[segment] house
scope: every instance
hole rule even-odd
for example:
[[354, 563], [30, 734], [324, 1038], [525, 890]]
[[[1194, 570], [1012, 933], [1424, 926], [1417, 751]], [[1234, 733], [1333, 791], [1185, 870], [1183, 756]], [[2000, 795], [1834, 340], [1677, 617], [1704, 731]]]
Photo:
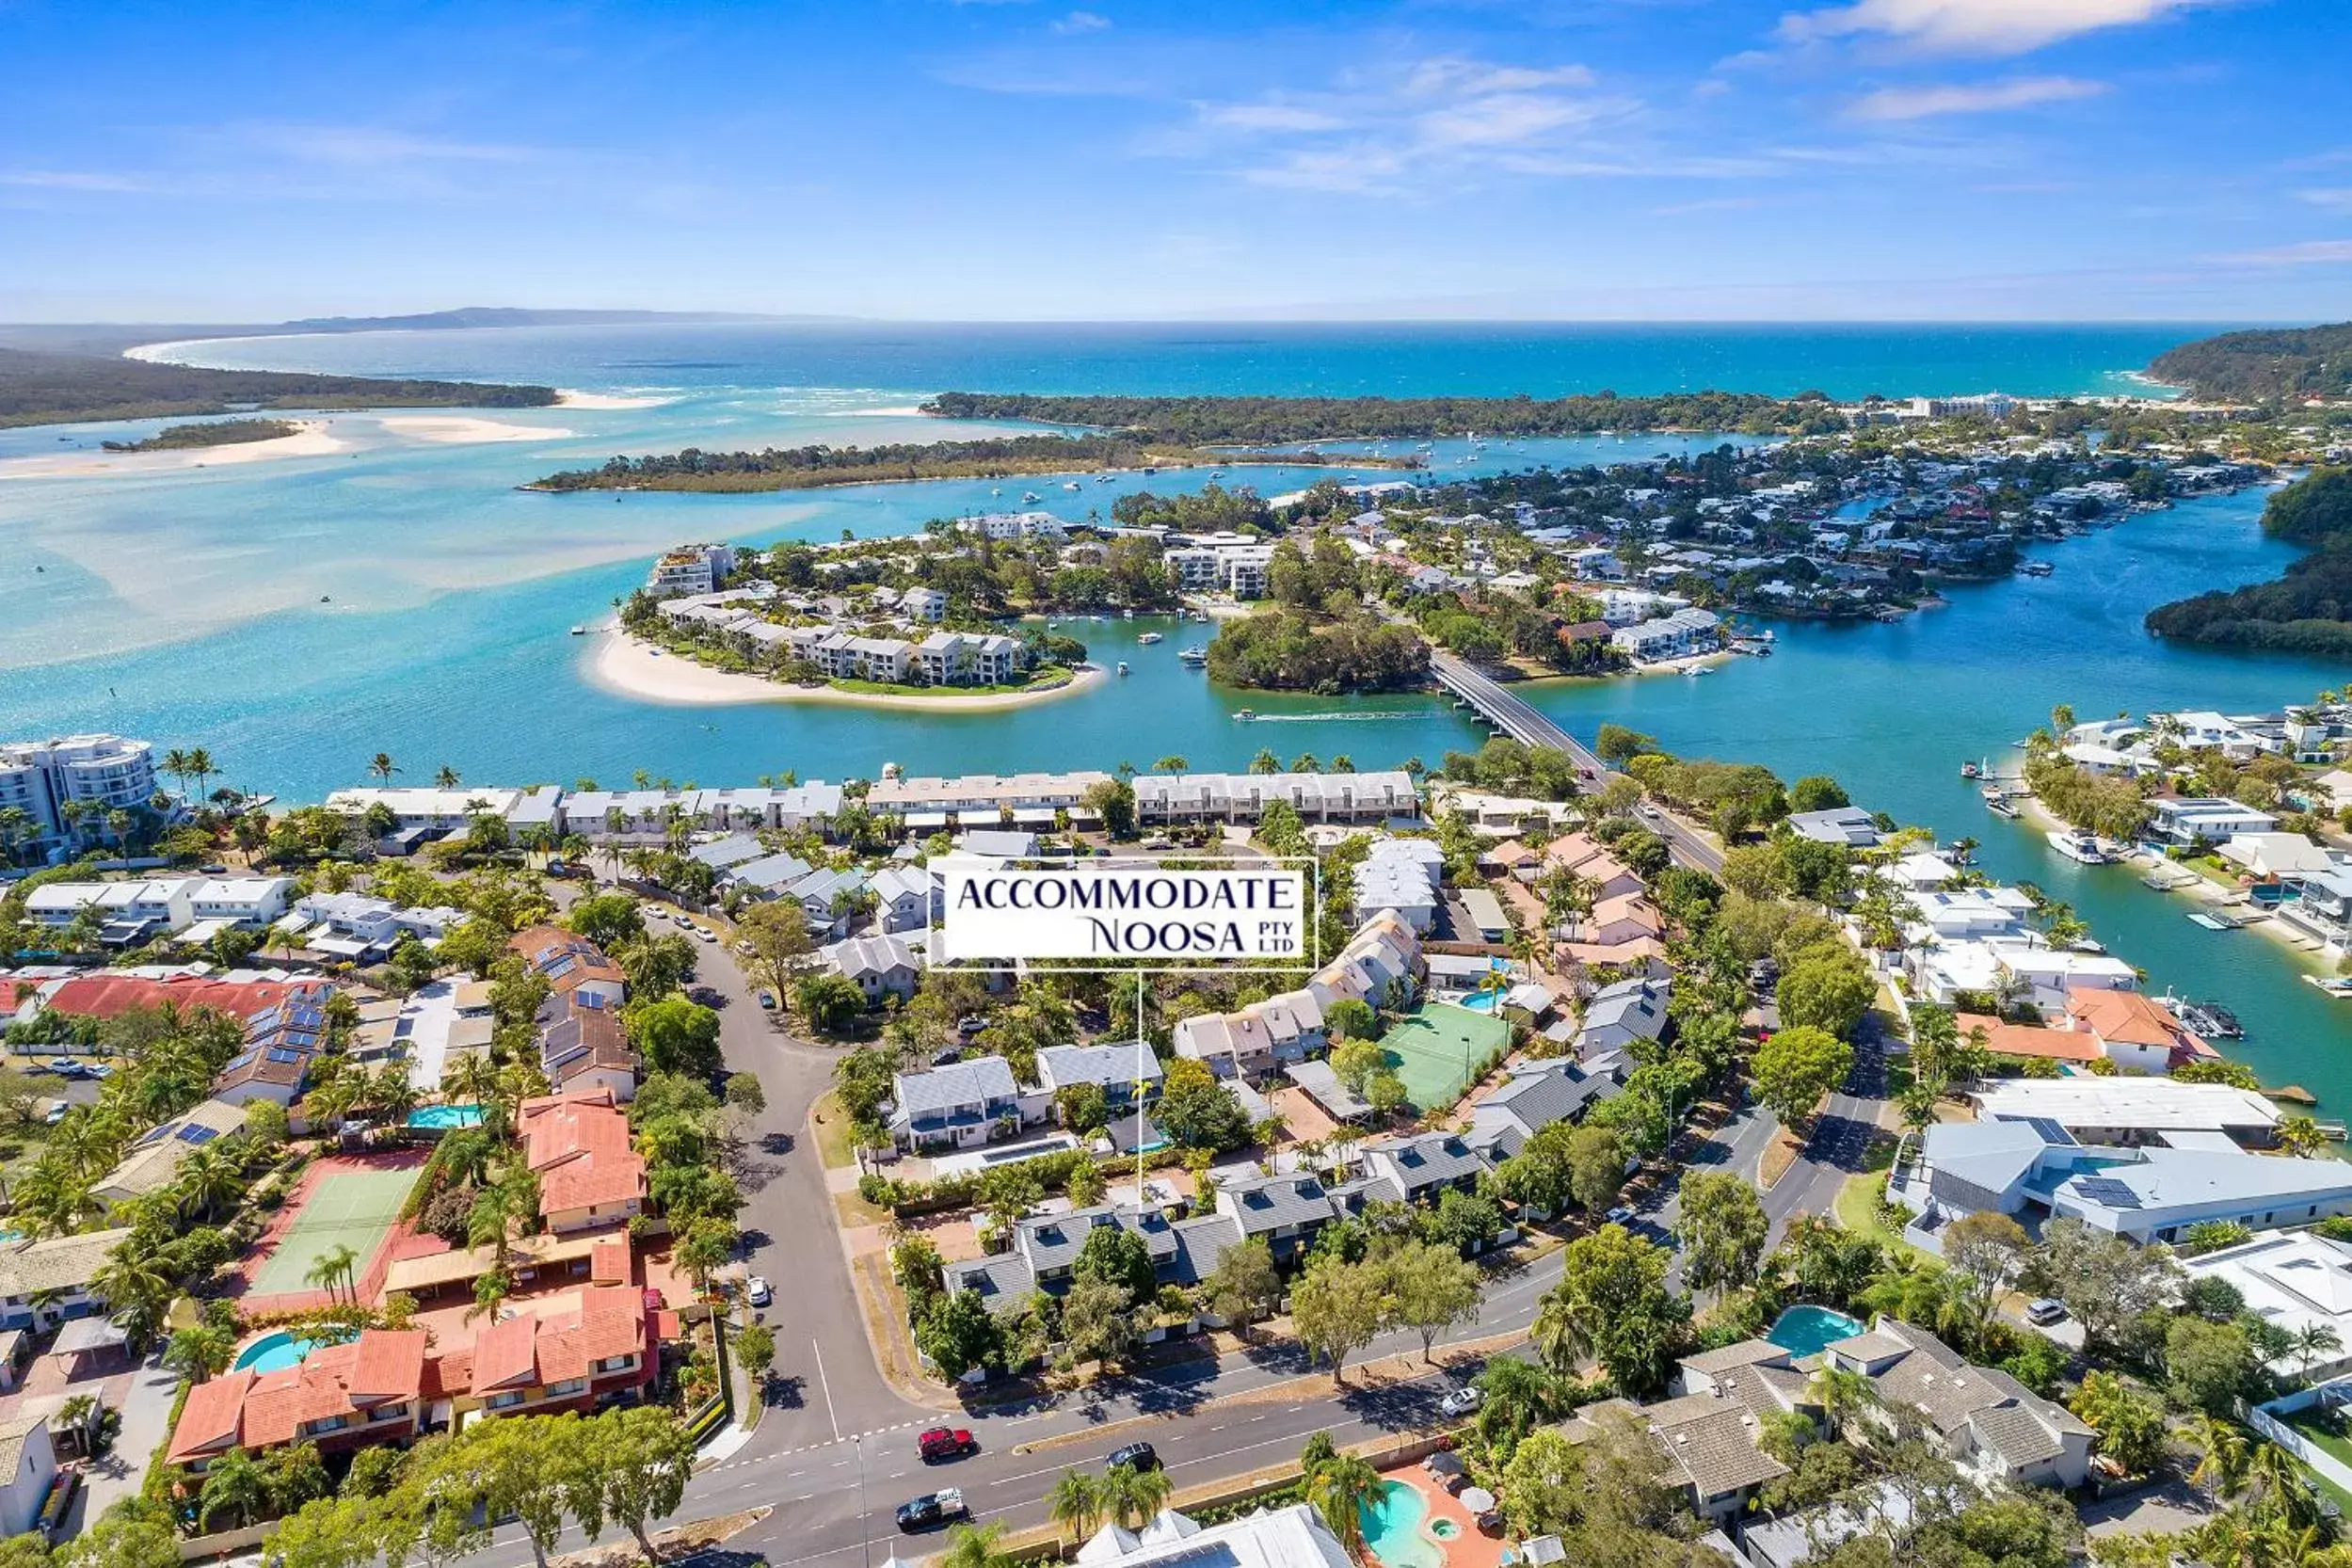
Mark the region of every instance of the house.
[[462, 912], [447, 907], [407, 909], [382, 899], [348, 892], [308, 894], [296, 901], [290, 911], [277, 922], [277, 929], [312, 952], [362, 964], [381, 960], [404, 936], [411, 936], [430, 947], [467, 918]]
[[2179, 1259], [2192, 1280], [2219, 1279], [2235, 1288], [2248, 1313], [2294, 1338], [2315, 1326], [2330, 1330], [2336, 1335], [2334, 1349], [2321, 1351], [2307, 1363], [2299, 1348], [2270, 1364], [2280, 1377], [2327, 1383], [2352, 1369], [2352, 1245], [2304, 1229], [2265, 1232], [2239, 1244]]
[[13, 1538], [36, 1529], [58, 1473], [46, 1414], [20, 1411], [0, 1421], [0, 1530]]
[[1887, 1189], [1890, 1201], [1915, 1215], [1905, 1239], [1929, 1251], [1938, 1250], [1943, 1227], [1971, 1212], [2010, 1213], [2030, 1225], [2060, 1215], [2138, 1242], [2176, 1242], [2190, 1226], [2209, 1221], [2234, 1221], [2257, 1229], [2305, 1224], [2352, 1210], [2352, 1165], [2330, 1160], [2287, 1159], [2208, 1146], [2132, 1148], [2080, 1144], [2056, 1123], [2039, 1117], [2032, 1120], [1940, 1124], [1903, 1146]]
[[2151, 820], [2145, 833], [2148, 840], [2160, 844], [2186, 847], [2203, 842], [2218, 844], [2239, 834], [2269, 834], [2279, 824], [2276, 816], [2232, 800], [2204, 797], [2159, 797], [2150, 801]]
[[2211, 1053], [2164, 1003], [2136, 991], [2087, 986], [2070, 990], [2066, 1012], [2072, 1027], [2096, 1041], [2102, 1055], [2120, 1067], [2158, 1074]]
[[850, 937], [826, 945], [818, 953], [828, 967], [858, 986], [869, 1007], [880, 1005], [885, 996], [894, 996], [903, 1000], [912, 999], [920, 982], [921, 966], [912, 947], [893, 935]]
[[893, 866], [874, 873], [871, 886], [876, 901], [875, 917], [880, 929], [888, 935], [924, 929], [930, 924], [933, 913], [932, 874], [922, 868]]
[[641, 1212], [647, 1190], [646, 1162], [632, 1145], [627, 1119], [609, 1088], [599, 1087], [573, 1094], [558, 1094], [523, 1100], [517, 1112], [517, 1135], [523, 1145], [525, 1165], [540, 1178], [540, 1216], [550, 1230], [560, 1233], [627, 1223]]
[[1492, 1164], [1516, 1155], [1535, 1133], [1547, 1126], [1576, 1118], [1591, 1103], [1613, 1096], [1621, 1087], [1622, 1058], [1597, 1057], [1586, 1063], [1560, 1057], [1525, 1062], [1511, 1068], [1506, 1081], [1470, 1107], [1471, 1129], [1464, 1136], [1470, 1146]]
[[1248, 1171], [1219, 1176], [1215, 1202], [1216, 1212], [1237, 1222], [1242, 1239], [1266, 1240], [1278, 1265], [1285, 1263], [1310, 1245], [1315, 1235], [1336, 1215], [1332, 1199], [1318, 1177], [1307, 1172], [1268, 1176]]
[[568, 998], [550, 998], [541, 1005], [536, 1018], [542, 1070], [558, 1096], [599, 1090], [608, 1093], [616, 1105], [632, 1101], [638, 1084], [640, 1063], [615, 1009], [604, 1004], [594, 993], [574, 992]]
[[867, 889], [866, 874], [859, 871], [820, 869], [788, 887], [785, 894], [802, 905], [810, 932], [840, 936], [846, 933], [858, 898]]
[[1636, 660], [1647, 662], [1668, 660], [1712, 650], [1720, 643], [1720, 621], [1712, 612], [1696, 608], [1683, 608], [1664, 616], [1617, 628], [1611, 634], [1612, 645]]
[[632, 1398], [651, 1380], [657, 1359], [646, 1293], [627, 1285], [593, 1285], [576, 1288], [558, 1300], [486, 1325], [476, 1335], [469, 1355], [446, 1352], [436, 1358], [428, 1384], [460, 1403], [492, 1414], [545, 1415], [591, 1410]]
[[327, 1043], [333, 987], [323, 982], [303, 982], [289, 987], [283, 996], [248, 1019], [240, 1052], [223, 1066], [213, 1084], [213, 1098], [240, 1106], [257, 1098], [289, 1107], [303, 1090], [312, 1063]]
[[1560, 928], [1557, 952], [1561, 959], [1589, 968], [1613, 964], [1639, 964], [1664, 954], [1664, 924], [1656, 910], [1642, 894], [1630, 893], [1596, 902], [1588, 914], [1571, 920]]
[[247, 1115], [242, 1106], [208, 1098], [179, 1117], [156, 1126], [138, 1137], [115, 1169], [92, 1186], [91, 1194], [108, 1208], [169, 1186], [183, 1160], [193, 1150], [221, 1138], [242, 1132]]
[[1892, 1411], [1917, 1411], [1926, 1435], [1958, 1464], [1986, 1481], [2074, 1489], [2086, 1483], [2095, 1431], [2063, 1407], [2033, 1393], [2003, 1369], [1973, 1365], [1927, 1330], [1880, 1314], [1866, 1332], [1831, 1343], [1821, 1354], [1827, 1367], [1868, 1378], [1879, 1399], [1857, 1418], [1881, 1425], [1891, 1436], [1896, 1429]]
[[1871, 814], [1858, 808], [1849, 806], [1791, 814], [1784, 820], [1788, 830], [1798, 837], [1816, 842], [1854, 848], [1869, 848], [1879, 843], [1880, 832]]
[[1613, 1399], [1585, 1407], [1559, 1429], [1571, 1443], [1592, 1441], [1613, 1424], [1626, 1423], [1648, 1435], [1666, 1462], [1660, 1483], [1681, 1494], [1684, 1501], [1702, 1521], [1725, 1526], [1740, 1518], [1762, 1485], [1787, 1473], [1787, 1467], [1758, 1447], [1761, 1421], [1748, 1402], [1709, 1387], [1645, 1406]]
[[1002, 1056], [986, 1055], [926, 1071], [896, 1074], [888, 1125], [897, 1144], [920, 1152], [942, 1148], [969, 1148], [983, 1145], [996, 1137], [1043, 1121], [1048, 1098], [1041, 1092], [1022, 1090]]
[[2050, 1080], [1984, 1080], [1968, 1090], [1982, 1120], [2047, 1121], [2081, 1143], [2127, 1146], [2169, 1144], [2183, 1134], [2217, 1134], [2226, 1142], [2202, 1141], [2197, 1147], [2264, 1146], [2273, 1142], [2282, 1112], [2261, 1095], [2223, 1084], [2182, 1082], [2160, 1077], [2084, 1075]]
[[724, 885], [742, 888], [754, 894], [765, 897], [778, 896], [784, 889], [808, 876], [813, 870], [808, 863], [788, 853], [776, 853], [739, 863], [728, 871], [721, 880]]
[[1617, 982], [1594, 993], [1587, 1001], [1574, 1036], [1576, 1057], [1589, 1061], [1605, 1054], [1630, 1052], [1637, 1043], [1660, 1040], [1668, 1027], [1672, 983], [1667, 977], [1639, 977]]
[[1147, 1106], [1158, 1097], [1165, 1074], [1156, 1053], [1146, 1045], [1112, 1044], [1046, 1047], [1036, 1052], [1040, 1085], [1049, 1096], [1074, 1085], [1090, 1084], [1101, 1090], [1107, 1106], [1115, 1113], [1140, 1103]]
[[609, 1008], [617, 1008], [626, 999], [627, 976], [593, 943], [559, 927], [541, 925], [520, 931], [508, 941], [508, 947], [521, 956], [527, 968], [548, 981], [552, 997], [567, 999], [583, 992]]
[[92, 1290], [92, 1282], [104, 1268], [111, 1253], [133, 1234], [128, 1228], [116, 1228], [34, 1240], [17, 1239], [0, 1242], [0, 1329], [41, 1331], [62, 1322], [100, 1313], [105, 1303]]
[[2258, 880], [2270, 881], [2288, 876], [2326, 872], [2337, 864], [2328, 851], [2302, 834], [2280, 832], [2238, 833], [2220, 845], [2216, 853], [2224, 860], [2237, 866]]
[[170, 1437], [167, 1461], [200, 1474], [232, 1448], [254, 1452], [304, 1441], [330, 1453], [386, 1443], [406, 1444], [421, 1432], [425, 1394], [426, 1331], [365, 1328], [350, 1342], [316, 1347], [296, 1366], [274, 1371], [232, 1370], [191, 1387]]
[[1368, 1175], [1383, 1198], [1434, 1207], [1447, 1190], [1471, 1192], [1487, 1163], [1463, 1136], [1447, 1130], [1369, 1140], [1358, 1146]]

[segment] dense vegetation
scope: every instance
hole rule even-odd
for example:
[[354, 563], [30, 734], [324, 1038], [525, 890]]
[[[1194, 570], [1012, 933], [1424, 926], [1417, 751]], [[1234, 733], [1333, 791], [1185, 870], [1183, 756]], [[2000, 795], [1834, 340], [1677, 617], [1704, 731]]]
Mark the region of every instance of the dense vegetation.
[[2167, 383], [2184, 386], [2200, 397], [2259, 401], [2312, 396], [2343, 396], [2352, 390], [2352, 323], [2299, 328], [2261, 329], [2232, 332], [2181, 345], [2158, 357], [2150, 367], [2152, 376]]
[[2276, 537], [2314, 548], [2312, 553], [2290, 565], [2279, 580], [2229, 590], [2216, 590], [2163, 605], [2147, 614], [2145, 625], [2155, 634], [2188, 641], [2325, 655], [2352, 654], [2352, 469], [2320, 469], [2272, 496], [2264, 514], [2264, 530]]
[[1428, 647], [1412, 630], [1386, 622], [1367, 611], [1324, 619], [1300, 610], [1278, 609], [1226, 622], [1208, 649], [1208, 671], [1214, 680], [1225, 685], [1279, 690], [1301, 690], [1334, 695], [1343, 692], [1399, 689], [1416, 685], [1427, 677]]
[[1476, 433], [1504, 436], [1559, 435], [1674, 428], [1789, 430], [1843, 425], [1831, 405], [1816, 396], [1784, 400], [1759, 394], [1707, 392], [1629, 398], [1605, 392], [1553, 399], [1451, 397], [1407, 398], [1064, 396], [943, 392], [922, 406], [927, 414], [958, 419], [1013, 419], [1128, 430], [1149, 439], [1192, 444], [1279, 442], [1343, 439], [1412, 439]]
[[557, 401], [555, 390], [539, 386], [224, 370], [131, 360], [0, 349], [0, 427], [77, 421], [235, 412], [249, 408], [344, 408], [407, 407], [546, 407]]
[[752, 492], [901, 480], [1044, 474], [1097, 469], [1181, 464], [1193, 459], [1187, 454], [1153, 454], [1138, 441], [1125, 438], [1032, 435], [987, 440], [887, 444], [868, 448], [818, 446], [717, 454], [690, 448], [675, 454], [611, 459], [600, 469], [559, 472], [524, 488], [537, 490], [648, 489], [718, 492]]
[[299, 426], [293, 422], [272, 419], [234, 419], [168, 426], [153, 436], [133, 441], [104, 440], [102, 445], [106, 451], [125, 453], [199, 448], [279, 439], [298, 434]]

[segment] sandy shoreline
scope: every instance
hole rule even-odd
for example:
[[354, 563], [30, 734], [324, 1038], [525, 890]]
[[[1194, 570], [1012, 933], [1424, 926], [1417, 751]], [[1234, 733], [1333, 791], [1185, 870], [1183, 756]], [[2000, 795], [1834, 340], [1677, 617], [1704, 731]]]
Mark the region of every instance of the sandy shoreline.
[[453, 414], [382, 415], [378, 422], [386, 431], [409, 440], [439, 444], [463, 444], [574, 439], [579, 433], [568, 428], [516, 424], [474, 416]]
[[658, 407], [674, 400], [668, 397], [656, 395], [634, 396], [591, 392], [575, 389], [557, 389], [557, 407], [595, 410], [626, 410]]
[[230, 466], [278, 459], [322, 456], [346, 450], [349, 444], [328, 434], [324, 427], [305, 422], [296, 435], [261, 440], [147, 452], [110, 452], [83, 448], [68, 453], [0, 460], [0, 479], [146, 474]]
[[1093, 688], [1107, 677], [1103, 668], [1082, 665], [1067, 683], [1043, 691], [969, 696], [854, 693], [828, 687], [802, 687], [711, 668], [664, 651], [617, 631], [607, 631], [582, 662], [581, 672], [593, 685], [614, 695], [670, 706], [725, 706], [766, 702], [799, 702], [927, 712], [993, 712], [1060, 699]]

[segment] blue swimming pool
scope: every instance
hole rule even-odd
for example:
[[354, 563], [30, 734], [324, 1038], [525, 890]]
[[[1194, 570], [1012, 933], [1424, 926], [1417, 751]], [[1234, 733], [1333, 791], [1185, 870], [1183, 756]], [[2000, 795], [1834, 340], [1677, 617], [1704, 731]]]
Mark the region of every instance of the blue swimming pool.
[[318, 1342], [295, 1336], [283, 1331], [274, 1331], [254, 1341], [239, 1352], [232, 1363], [232, 1369], [266, 1372], [286, 1369], [299, 1365]]
[[1848, 1314], [1816, 1304], [1806, 1304], [1788, 1307], [1778, 1318], [1765, 1336], [1768, 1341], [1800, 1357], [1816, 1354], [1832, 1343], [1863, 1333], [1867, 1326]]
[[1443, 1568], [1446, 1559], [1445, 1550], [1422, 1535], [1420, 1527], [1428, 1512], [1427, 1501], [1416, 1488], [1403, 1480], [1385, 1481], [1378, 1503], [1359, 1506], [1359, 1515], [1368, 1551], [1384, 1568]]
[[443, 1105], [420, 1108], [409, 1114], [407, 1125], [419, 1129], [446, 1130], [476, 1128], [482, 1124], [482, 1112], [478, 1105], [455, 1106]]
[[1480, 1013], [1493, 1013], [1499, 1000], [1498, 992], [1482, 991], [1462, 999], [1457, 1004], [1466, 1010]]

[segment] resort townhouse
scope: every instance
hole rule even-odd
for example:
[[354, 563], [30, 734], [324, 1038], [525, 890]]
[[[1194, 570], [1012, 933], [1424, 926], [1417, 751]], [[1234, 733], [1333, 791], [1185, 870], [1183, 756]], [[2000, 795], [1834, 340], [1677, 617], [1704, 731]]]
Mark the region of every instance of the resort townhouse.
[[871, 883], [875, 901], [875, 921], [884, 933], [895, 934], [925, 929], [932, 920], [934, 910], [933, 877], [929, 872], [920, 867], [894, 865], [875, 872]]
[[1354, 908], [1360, 920], [1384, 911], [1394, 915], [1417, 934], [1426, 934], [1432, 928], [1442, 899], [1444, 852], [1432, 840], [1379, 838], [1353, 872]]
[[1712, 612], [1693, 607], [1677, 610], [1667, 616], [1618, 628], [1611, 635], [1612, 645], [1637, 661], [1651, 662], [1678, 658], [1713, 650], [1720, 642], [1720, 621]]
[[1059, 1297], [1069, 1288], [1076, 1261], [1096, 1229], [1114, 1225], [1144, 1240], [1160, 1285], [1193, 1286], [1212, 1276], [1223, 1254], [1241, 1237], [1231, 1218], [1214, 1213], [1172, 1222], [1160, 1209], [1099, 1206], [1055, 1214], [1028, 1216], [1015, 1224], [1006, 1252], [945, 1264], [942, 1271], [945, 1290], [974, 1290], [992, 1312], [1017, 1311], [1037, 1290]]
[[1087, 1084], [1097, 1088], [1113, 1115], [1157, 1100], [1166, 1074], [1155, 1052], [1145, 1044], [1108, 1043], [1041, 1048], [1036, 1053], [1040, 1086], [1050, 1096], [1065, 1089]]
[[1140, 776], [1133, 781], [1139, 823], [1147, 825], [1259, 822], [1266, 806], [1279, 800], [1292, 806], [1307, 823], [1375, 824], [1396, 819], [1409, 822], [1417, 819], [1420, 806], [1411, 776], [1400, 771], [1348, 774], [1196, 774]]
[[1661, 1039], [1668, 1028], [1672, 984], [1669, 978], [1642, 976], [1616, 982], [1595, 992], [1586, 1002], [1580, 1021], [1575, 1027], [1573, 1041], [1576, 1057], [1587, 1062], [1607, 1054], [1629, 1054], [1636, 1046]]
[[446, 907], [404, 908], [386, 900], [351, 892], [336, 893], [313, 892], [297, 899], [289, 912], [277, 922], [276, 929], [312, 952], [360, 963], [381, 960], [404, 936], [413, 936], [430, 947], [468, 918], [461, 911]]
[[477, 817], [487, 815], [509, 822], [526, 792], [513, 788], [350, 787], [329, 792], [324, 804], [327, 810], [358, 819], [380, 805], [394, 819], [393, 839], [425, 830], [463, 830]]
[[1947, 1224], [1971, 1213], [1990, 1211], [2015, 1215], [2029, 1225], [2056, 1215], [2138, 1242], [2176, 1242], [2190, 1226], [2208, 1221], [2234, 1221], [2257, 1229], [2308, 1224], [2352, 1209], [2352, 1166], [2333, 1160], [2285, 1159], [2241, 1151], [2224, 1140], [2187, 1138], [2188, 1146], [2085, 1146], [2054, 1121], [2037, 1118], [1938, 1125], [1904, 1145], [1887, 1189], [1890, 1201], [1914, 1215], [1905, 1240], [1934, 1252]]
[[137, 946], [159, 936], [173, 935], [189, 943], [201, 943], [219, 931], [265, 925], [281, 917], [294, 884], [289, 877], [183, 877], [115, 882], [59, 882], [39, 887], [25, 898], [26, 919], [56, 930], [72, 925], [88, 908], [101, 923], [99, 940], [107, 947]]
[[1464, 1136], [1447, 1130], [1371, 1139], [1360, 1144], [1358, 1151], [1376, 1195], [1389, 1200], [1433, 1207], [1447, 1191], [1472, 1192], [1488, 1164]]
[[1041, 1091], [1022, 1089], [1003, 1057], [989, 1055], [920, 1072], [896, 1074], [888, 1125], [898, 1146], [918, 1152], [978, 1147], [996, 1137], [1041, 1123], [1048, 1113], [1048, 1096]]
[[1176, 1053], [1201, 1062], [1219, 1077], [1251, 1079], [1266, 1076], [1281, 1064], [1300, 1063], [1328, 1046], [1327, 1013], [1338, 1000], [1354, 1000], [1377, 1007], [1409, 998], [1417, 984], [1421, 960], [1417, 936], [1412, 926], [1393, 911], [1374, 914], [1343, 949], [1301, 988], [1271, 997], [1228, 1014], [1203, 1015], [1178, 1021], [1171, 1033]]
[[943, 590], [923, 586], [911, 586], [903, 590], [899, 597], [899, 607], [909, 619], [923, 623], [936, 624], [944, 619], [949, 604], [949, 597]]
[[1266, 1241], [1278, 1265], [1286, 1264], [1311, 1246], [1315, 1235], [1337, 1215], [1333, 1198], [1320, 1178], [1309, 1173], [1267, 1175], [1246, 1172], [1219, 1178], [1214, 1209], [1238, 1224], [1240, 1240]]
[[910, 649], [910, 666], [920, 672], [926, 683], [936, 686], [1000, 685], [1013, 682], [1028, 663], [1025, 646], [1017, 639], [1000, 633], [975, 633], [941, 631], [931, 633]]
[[78, 816], [99, 829], [112, 811], [146, 808], [159, 789], [151, 743], [100, 732], [28, 743], [0, 743], [0, 812], [12, 808], [24, 813], [35, 843], [51, 843], [67, 836], [69, 815]]
[[1065, 813], [1073, 823], [1096, 823], [1100, 819], [1082, 802], [1088, 791], [1112, 779], [1106, 773], [979, 775], [952, 777], [908, 776], [885, 770], [886, 776], [870, 787], [865, 803], [873, 813], [897, 816], [910, 832], [923, 835], [959, 824], [965, 828], [994, 827], [1006, 821], [1022, 827], [1053, 828], [1059, 813]]
[[552, 997], [542, 1003], [535, 1019], [541, 1068], [552, 1089], [561, 1096], [601, 1090], [621, 1105], [633, 1099], [639, 1078], [639, 1056], [629, 1042], [616, 1010], [593, 992], [576, 991], [565, 998]]
[[468, 1358], [448, 1353], [430, 1364], [438, 1374], [428, 1384], [449, 1400], [455, 1416], [474, 1408], [489, 1414], [547, 1415], [590, 1410], [635, 1398], [651, 1380], [657, 1356], [648, 1293], [625, 1285], [594, 1285], [568, 1291], [553, 1304], [497, 1320], [478, 1331]]
[[2267, 833], [2277, 826], [2278, 817], [2232, 800], [2207, 797], [2176, 798], [2159, 797], [2150, 801], [2151, 819], [2144, 834], [2157, 843], [2184, 847], [2202, 842], [2221, 843], [2239, 834]]
[[827, 967], [857, 985], [869, 1007], [879, 1006], [885, 997], [895, 996], [903, 1001], [913, 999], [923, 968], [913, 948], [895, 936], [885, 934], [846, 938], [821, 948], [819, 956]]
[[237, 1368], [191, 1386], [170, 1438], [167, 1461], [200, 1475], [232, 1448], [256, 1453], [297, 1443], [314, 1444], [322, 1452], [334, 1453], [382, 1444], [406, 1444], [421, 1433], [425, 1398], [426, 1331], [368, 1328], [347, 1343], [316, 1346], [296, 1366], [269, 1371]]
[[1486, 1161], [1494, 1165], [1519, 1153], [1541, 1128], [1577, 1118], [1590, 1105], [1620, 1093], [1626, 1060], [1613, 1056], [1598, 1056], [1583, 1061], [1560, 1057], [1524, 1062], [1511, 1067], [1503, 1083], [1469, 1108], [1470, 1129], [1463, 1138]]
[[106, 1304], [92, 1285], [108, 1262], [109, 1255], [133, 1234], [128, 1228], [113, 1228], [37, 1240], [13, 1239], [0, 1242], [0, 1330], [40, 1332], [62, 1322], [103, 1313]]
[[564, 1233], [624, 1224], [641, 1213], [647, 1188], [646, 1163], [632, 1145], [627, 1119], [609, 1089], [600, 1088], [576, 1093], [540, 1096], [521, 1102], [517, 1113], [517, 1135], [523, 1144], [525, 1165], [540, 1178], [540, 1215], [549, 1231]]
[[321, 981], [295, 985], [283, 998], [248, 1019], [242, 1048], [215, 1077], [212, 1097], [226, 1104], [242, 1105], [260, 1098], [289, 1107], [304, 1091], [310, 1067], [327, 1043], [328, 1010], [334, 988]]
[[846, 932], [860, 898], [869, 886], [863, 871], [820, 869], [789, 885], [784, 893], [802, 906], [810, 932], [839, 936]]
[[627, 976], [593, 943], [558, 926], [530, 926], [510, 938], [508, 947], [520, 955], [526, 968], [547, 981], [552, 997], [566, 1000], [584, 994], [604, 1007], [616, 1008], [626, 1000]]
[[992, 540], [1004, 541], [1032, 537], [1060, 540], [1066, 536], [1066, 527], [1060, 519], [1048, 512], [1031, 510], [1015, 513], [992, 513], [977, 515], [958, 520], [957, 526], [962, 531], [982, 535]]

